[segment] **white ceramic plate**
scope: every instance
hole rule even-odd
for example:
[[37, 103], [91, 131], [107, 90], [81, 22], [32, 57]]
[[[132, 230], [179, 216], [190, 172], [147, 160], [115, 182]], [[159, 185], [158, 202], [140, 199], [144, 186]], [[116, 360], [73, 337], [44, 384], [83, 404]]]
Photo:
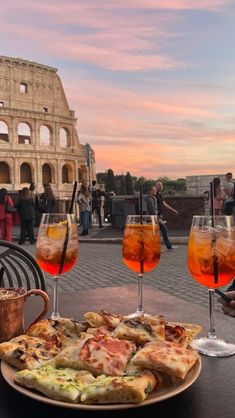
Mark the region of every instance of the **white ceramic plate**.
[[159, 402], [170, 398], [184, 391], [188, 388], [195, 382], [199, 375], [201, 370], [201, 360], [199, 360], [192, 368], [188, 373], [184, 381], [178, 381], [174, 386], [166, 387], [162, 387], [158, 390], [154, 391], [144, 402], [137, 404], [123, 404], [95, 405], [74, 404], [72, 403], [64, 402], [51, 399], [40, 393], [20, 386], [14, 382], [14, 377], [16, 373], [16, 369], [9, 365], [3, 361], [1, 363], [1, 369], [3, 377], [12, 388], [26, 396], [41, 402], [43, 402], [54, 406], [66, 408], [88, 410], [114, 410], [131, 408], [135, 408], [144, 406]]

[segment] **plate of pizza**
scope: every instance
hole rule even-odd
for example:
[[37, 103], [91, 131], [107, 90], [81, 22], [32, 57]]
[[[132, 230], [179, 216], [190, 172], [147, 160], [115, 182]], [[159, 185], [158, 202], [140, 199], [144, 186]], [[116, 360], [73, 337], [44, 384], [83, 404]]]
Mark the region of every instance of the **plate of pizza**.
[[161, 316], [140, 316], [136, 318], [129, 318], [103, 311], [101, 312], [87, 312], [84, 316], [84, 321], [79, 322], [66, 318], [43, 320], [31, 326], [26, 334], [0, 344], [1, 371], [4, 378], [15, 390], [33, 399], [52, 405], [76, 409], [100, 410], [132, 408], [156, 403], [174, 396], [185, 390], [193, 384], [199, 376], [201, 368], [201, 362], [199, 354], [190, 347], [190, 342], [200, 332], [201, 326], [192, 324], [169, 322]]

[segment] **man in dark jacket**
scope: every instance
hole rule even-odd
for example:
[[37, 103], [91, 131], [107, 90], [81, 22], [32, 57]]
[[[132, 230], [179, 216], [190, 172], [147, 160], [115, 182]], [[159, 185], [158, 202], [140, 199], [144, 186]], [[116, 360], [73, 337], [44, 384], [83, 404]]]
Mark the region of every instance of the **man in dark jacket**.
[[170, 210], [177, 215], [178, 215], [178, 211], [173, 208], [168, 204], [166, 203], [162, 194], [163, 188], [163, 184], [161, 181], [157, 181], [159, 182], [156, 182], [156, 196], [158, 208], [158, 212], [159, 224], [160, 229], [164, 242], [164, 243], [168, 250], [171, 250], [177, 247], [173, 246], [169, 240], [168, 236], [168, 232], [166, 224], [166, 222], [164, 219], [164, 209], [166, 208]]
[[102, 196], [106, 196], [105, 192], [101, 191], [101, 190], [97, 185], [97, 183], [94, 179], [92, 182], [92, 187], [91, 191], [92, 195], [92, 215], [95, 211], [96, 212], [98, 219], [99, 224], [99, 228], [102, 228], [101, 209]]
[[34, 231], [35, 213], [35, 209], [33, 200], [30, 196], [29, 189], [26, 187], [24, 187], [21, 192], [20, 196], [15, 206], [17, 209], [19, 214], [21, 227], [19, 243], [21, 245], [25, 243], [26, 235], [26, 231], [27, 233], [31, 244], [35, 243]]

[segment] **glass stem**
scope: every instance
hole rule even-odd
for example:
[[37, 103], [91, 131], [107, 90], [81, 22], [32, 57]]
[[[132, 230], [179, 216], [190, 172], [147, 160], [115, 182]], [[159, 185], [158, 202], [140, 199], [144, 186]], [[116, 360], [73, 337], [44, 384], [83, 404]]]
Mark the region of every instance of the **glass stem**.
[[143, 304], [143, 293], [142, 284], [143, 274], [141, 273], [139, 274], [138, 275], [138, 305], [137, 312], [138, 314], [142, 314], [144, 313]]
[[56, 319], [60, 317], [60, 315], [58, 311], [58, 281], [59, 277], [57, 276], [53, 276], [54, 284], [53, 301], [53, 310], [51, 316], [52, 319]]
[[209, 327], [208, 338], [212, 339], [216, 339], [217, 337], [215, 328], [214, 315], [214, 293], [215, 293], [214, 289], [210, 289], [208, 290], [209, 296]]

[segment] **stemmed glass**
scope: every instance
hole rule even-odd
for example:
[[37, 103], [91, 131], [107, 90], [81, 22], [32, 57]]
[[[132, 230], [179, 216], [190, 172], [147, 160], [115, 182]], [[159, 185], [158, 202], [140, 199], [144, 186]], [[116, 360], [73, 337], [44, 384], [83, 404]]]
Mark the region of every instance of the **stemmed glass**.
[[136, 312], [129, 316], [136, 316], [144, 314], [143, 301], [143, 293], [142, 286], [143, 274], [152, 270], [158, 263], [160, 258], [161, 249], [159, 227], [157, 217], [153, 215], [128, 215], [127, 218], [124, 231], [123, 246], [123, 260], [127, 267], [138, 274], [138, 306]]
[[217, 337], [216, 333], [214, 317], [214, 296], [215, 288], [225, 285], [231, 281], [235, 274], [235, 233], [232, 216], [194, 216], [192, 222], [188, 247], [188, 268], [193, 278], [201, 284], [209, 288], [209, 331], [206, 337], [196, 338], [191, 345], [201, 353], [209, 356], [220, 357], [229, 356], [235, 353], [235, 345], [226, 342], [222, 339]]
[[76, 262], [78, 257], [78, 239], [77, 226], [74, 214], [48, 214], [43, 214], [39, 228], [36, 246], [36, 259], [40, 267], [46, 272], [52, 275], [54, 280], [53, 299], [53, 311], [51, 317], [53, 319], [60, 317], [58, 306], [58, 282], [60, 275], [72, 269]]

